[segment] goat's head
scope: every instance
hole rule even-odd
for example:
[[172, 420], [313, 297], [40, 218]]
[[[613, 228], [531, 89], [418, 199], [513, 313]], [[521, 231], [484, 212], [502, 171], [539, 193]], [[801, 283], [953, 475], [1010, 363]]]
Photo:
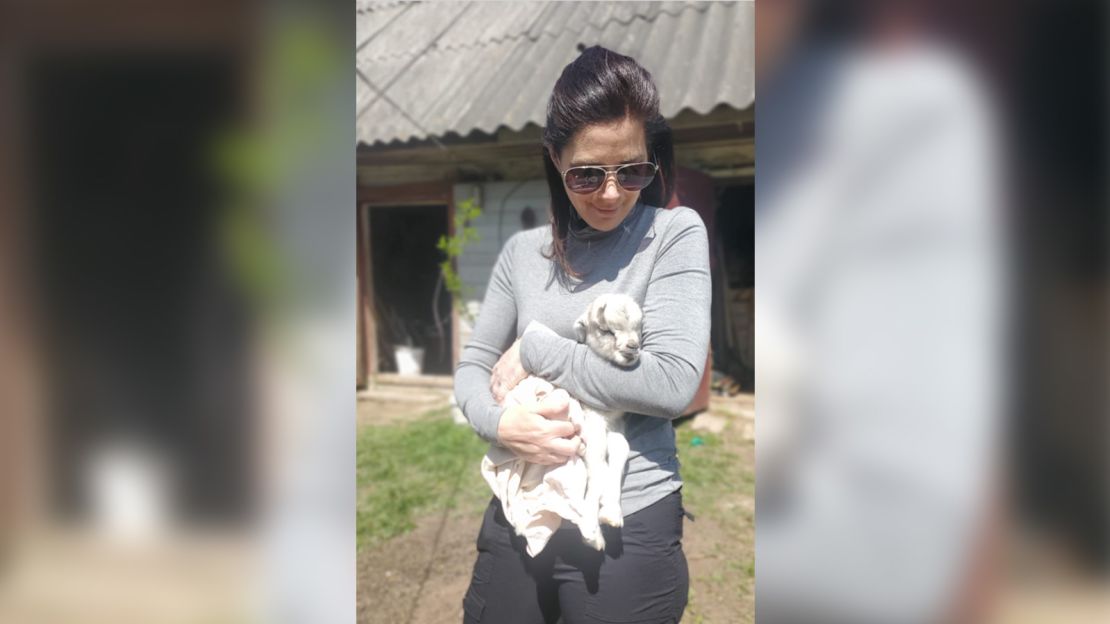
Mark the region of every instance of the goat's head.
[[575, 323], [575, 329], [578, 340], [585, 343], [601, 356], [622, 366], [630, 366], [636, 363], [640, 356], [642, 320], [642, 311], [632, 298], [621, 294], [605, 294], [595, 299], [586, 311]]

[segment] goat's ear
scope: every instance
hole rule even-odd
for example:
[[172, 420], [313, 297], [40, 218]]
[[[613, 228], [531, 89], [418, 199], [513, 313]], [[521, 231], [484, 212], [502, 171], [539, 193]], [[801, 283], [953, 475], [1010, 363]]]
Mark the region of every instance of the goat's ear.
[[588, 318], [585, 313], [575, 321], [574, 326], [575, 334], [578, 342], [585, 343], [586, 341], [588, 330]]
[[607, 303], [603, 300], [595, 306], [593, 310], [594, 318], [596, 326], [603, 329], [608, 329], [608, 324], [605, 319], [605, 312]]

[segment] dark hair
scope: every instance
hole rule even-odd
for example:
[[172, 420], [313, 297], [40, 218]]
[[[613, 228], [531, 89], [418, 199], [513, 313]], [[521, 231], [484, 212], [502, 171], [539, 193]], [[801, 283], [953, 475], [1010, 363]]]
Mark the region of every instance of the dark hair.
[[673, 143], [670, 127], [659, 111], [659, 95], [650, 73], [631, 58], [598, 46], [593, 46], [584, 50], [578, 58], [565, 67], [555, 85], [547, 107], [546, 124], [542, 134], [544, 167], [551, 196], [553, 245], [546, 257], [554, 259], [567, 275], [577, 276], [566, 259], [565, 246], [571, 221], [575, 214], [560, 174], [551, 157], [551, 153], [559, 154], [576, 133], [587, 126], [630, 118], [643, 123], [648, 156], [660, 169], [650, 185], [641, 191], [641, 202], [665, 208], [673, 193], [674, 168]]

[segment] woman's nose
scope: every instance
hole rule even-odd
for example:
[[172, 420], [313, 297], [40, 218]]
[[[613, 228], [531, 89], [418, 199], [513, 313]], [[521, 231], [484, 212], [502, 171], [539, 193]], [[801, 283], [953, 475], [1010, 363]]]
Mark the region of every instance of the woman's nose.
[[614, 174], [608, 174], [602, 188], [601, 199], [614, 200], [620, 198], [620, 191]]

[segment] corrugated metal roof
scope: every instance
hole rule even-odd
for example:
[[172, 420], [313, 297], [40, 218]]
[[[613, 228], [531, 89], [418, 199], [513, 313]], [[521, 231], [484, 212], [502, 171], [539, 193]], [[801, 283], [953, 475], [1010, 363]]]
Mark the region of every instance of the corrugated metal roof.
[[475, 130], [493, 134], [501, 125], [517, 131], [529, 123], [543, 126], [550, 91], [563, 68], [579, 54], [577, 46], [598, 44], [635, 58], [652, 73], [660, 92], [662, 113], [669, 118], [688, 108], [703, 114], [723, 103], [742, 110], [754, 101], [754, 2], [395, 2], [356, 1], [357, 139], [366, 144], [400, 142], [454, 134], [465, 135]]

